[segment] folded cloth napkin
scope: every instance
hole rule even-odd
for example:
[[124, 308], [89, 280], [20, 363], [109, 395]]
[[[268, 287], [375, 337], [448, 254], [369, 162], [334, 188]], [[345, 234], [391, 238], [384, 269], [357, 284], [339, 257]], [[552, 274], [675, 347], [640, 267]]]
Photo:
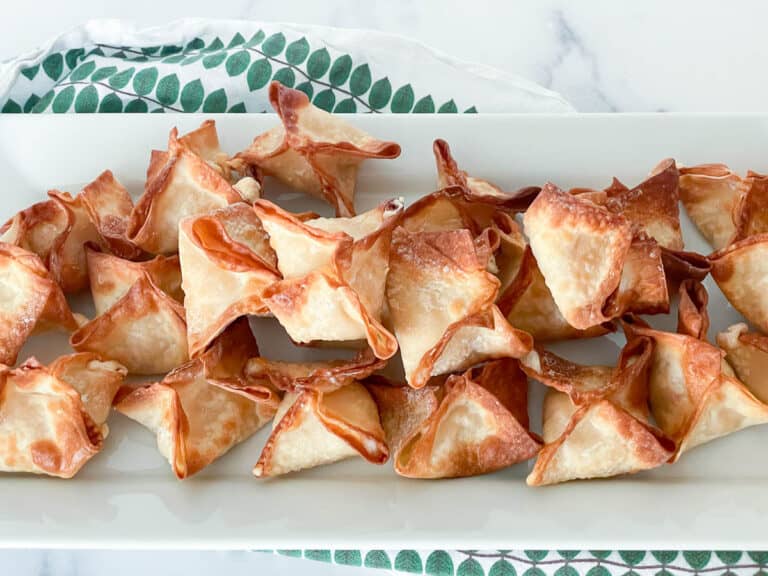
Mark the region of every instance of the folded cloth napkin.
[[157, 28], [137, 29], [131, 24], [114, 20], [94, 20], [64, 33], [37, 50], [0, 65], [0, 111], [5, 112], [262, 112], [270, 110], [266, 88], [272, 79], [306, 92], [317, 106], [333, 112], [573, 112], [573, 108], [557, 94], [528, 81], [485, 66], [466, 63], [399, 36], [369, 31], [251, 21], [184, 19]]

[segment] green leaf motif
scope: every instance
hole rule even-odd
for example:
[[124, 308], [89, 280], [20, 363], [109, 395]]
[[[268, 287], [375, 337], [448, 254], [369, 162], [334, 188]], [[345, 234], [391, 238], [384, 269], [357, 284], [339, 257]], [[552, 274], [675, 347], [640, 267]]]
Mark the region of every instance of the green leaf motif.
[[121, 113], [123, 108], [122, 100], [114, 93], [110, 93], [105, 96], [101, 101], [98, 111], [101, 113]]
[[645, 557], [646, 553], [645, 551], [619, 551], [619, 555], [623, 561], [632, 566], [639, 564]]
[[684, 551], [683, 556], [690, 566], [695, 569], [700, 569], [705, 567], [709, 562], [711, 558], [711, 551]]
[[110, 77], [109, 81], [109, 85], [116, 89], [122, 89], [128, 84], [136, 69], [132, 67]]
[[22, 107], [18, 103], [11, 99], [9, 99], [3, 106], [0, 113], [22, 113]]
[[175, 64], [181, 62], [185, 57], [184, 53], [179, 53], [167, 57], [162, 60], [163, 63]]
[[185, 51], [189, 51], [202, 49], [205, 45], [205, 42], [201, 38], [197, 37], [190, 41], [184, 49]]
[[302, 550], [277, 550], [277, 553], [280, 555], [292, 557], [296, 557], [300, 558], [302, 554]]
[[348, 79], [351, 71], [352, 63], [352, 58], [348, 55], [343, 55], [335, 59], [330, 69], [329, 78], [330, 83], [334, 86], [342, 86]]
[[715, 554], [724, 564], [728, 565], [732, 565], [737, 563], [741, 559], [742, 555], [742, 551], [716, 551]]
[[149, 61], [149, 58], [145, 56], [136, 56], [138, 57], [131, 58], [127, 58], [127, 61], [134, 62], [145, 62]]
[[569, 565], [564, 565], [559, 568], [554, 572], [554, 576], [579, 576], [578, 572], [573, 566]]
[[419, 100], [416, 104], [413, 109], [413, 113], [435, 113], [435, 105], [433, 100], [431, 96], [427, 95]]
[[101, 56], [105, 56], [104, 52], [100, 47], [96, 47], [88, 52], [85, 57], [88, 57], [94, 55]]
[[144, 113], [148, 112], [148, 106], [146, 102], [140, 99], [134, 99], [129, 101], [125, 107], [125, 113]]
[[159, 107], [150, 111], [150, 113], [165, 113], [165, 111], [163, 108]]
[[438, 113], [457, 113], [458, 111], [457, 107], [454, 101], [452, 99], [447, 102], [441, 105], [438, 109]]
[[340, 101], [336, 106], [333, 113], [354, 113], [358, 110], [355, 102], [352, 98], [348, 98]]
[[62, 73], [63, 69], [63, 56], [59, 53], [54, 53], [45, 58], [42, 63], [43, 70], [50, 79], [55, 81], [58, 80]]
[[261, 51], [268, 56], [274, 57], [280, 54], [285, 47], [286, 41], [285, 36], [281, 33], [276, 33], [267, 38], [262, 45]]
[[287, 67], [279, 69], [274, 75], [272, 80], [277, 81], [287, 87], [293, 87], [295, 82], [295, 75], [292, 69]]
[[590, 550], [589, 553], [594, 557], [601, 560], [607, 559], [610, 555], [612, 551], [598, 550]]
[[232, 38], [227, 46], [227, 50], [241, 45], [245, 43], [245, 38], [238, 32]]
[[294, 89], [304, 92], [311, 101], [314, 93], [314, 89], [312, 83], [307, 81], [308, 82], [303, 82], [294, 87], [296, 88]]
[[578, 555], [580, 551], [576, 550], [558, 550], [557, 553], [563, 558], [570, 560], [574, 558]]
[[99, 100], [98, 92], [95, 86], [89, 85], [79, 92], [75, 100], [75, 112], [80, 113], [93, 113], [97, 111]]
[[390, 108], [393, 113], [409, 113], [412, 107], [413, 107], [415, 98], [414, 93], [410, 84], [406, 84], [398, 89], [393, 96]]
[[369, 104], [374, 110], [378, 110], [384, 108], [388, 103], [391, 97], [392, 93], [391, 85], [387, 77], [386, 77], [377, 81], [372, 85], [368, 98]]
[[262, 58], [253, 62], [250, 67], [247, 74], [247, 81], [250, 91], [253, 91], [264, 87], [268, 83], [272, 73], [272, 68], [270, 63], [266, 58]]
[[671, 572], [665, 569], [659, 570], [661, 571], [656, 572], [654, 576], [674, 576]]
[[95, 70], [96, 66], [95, 62], [91, 61], [84, 63], [74, 70], [70, 75], [70, 81], [80, 81], [86, 78]]
[[224, 44], [222, 40], [217, 36], [209, 45], [202, 50], [204, 52], [211, 52], [219, 50], [224, 48]]
[[159, 56], [162, 57], [173, 55], [182, 52], [183, 48], [182, 46], [174, 45], [166, 45], [161, 48]]
[[504, 559], [500, 559], [494, 563], [488, 573], [488, 576], [516, 576], [516, 571], [513, 565]]
[[463, 111], [466, 114], [473, 114], [478, 113], [478, 112], [475, 106], [472, 106]]
[[241, 50], [229, 56], [226, 62], [225, 69], [230, 77], [234, 77], [243, 73], [248, 67], [250, 63], [250, 55], [248, 51], [244, 50]]
[[210, 93], [205, 99], [203, 106], [203, 112], [208, 113], [221, 113], [226, 112], [227, 106], [227, 98], [225, 90], [222, 88]]
[[397, 555], [395, 559], [395, 570], [403, 572], [421, 574], [423, 569], [421, 559], [418, 553], [413, 550], [401, 550]]
[[228, 113], [243, 113], [247, 112], [245, 105], [243, 102], [241, 102], [234, 105], [229, 108]]
[[293, 65], [298, 65], [303, 63], [309, 53], [310, 47], [308, 42], [304, 36], [302, 38], [289, 44], [286, 49], [286, 58], [287, 62]]
[[181, 105], [184, 112], [194, 112], [198, 110], [202, 103], [204, 94], [203, 86], [200, 80], [197, 79], [186, 84], [182, 90], [181, 95]]
[[153, 56], [154, 54], [160, 50], [160, 46], [154, 46], [152, 47], [142, 47], [141, 50], [142, 53], [149, 56]]
[[41, 100], [36, 94], [31, 94], [25, 103], [23, 109], [24, 113], [30, 113], [33, 109], [36, 104]]
[[55, 113], [65, 113], [70, 107], [74, 99], [75, 91], [75, 86], [68, 86], [56, 95], [52, 104], [52, 111]]
[[220, 65], [227, 57], [228, 53], [225, 51], [222, 51], [209, 55], [203, 58], [202, 62], [203, 66], [207, 69], [211, 69], [216, 67]]
[[140, 70], [135, 76], [133, 80], [133, 87], [136, 94], [141, 96], [149, 94], [154, 89], [158, 79], [158, 71], [156, 67], [151, 67]]
[[330, 550], [304, 550], [304, 557], [313, 560], [327, 562], [331, 562], [331, 554]]
[[531, 567], [523, 573], [523, 576], [546, 576], [544, 572], [540, 569], [536, 567]]
[[458, 576], [484, 576], [484, 571], [482, 567], [478, 561], [472, 558], [468, 558], [461, 563], [458, 567], [456, 574]]
[[539, 562], [547, 557], [548, 552], [544, 550], [525, 550], [524, 553], [529, 559], [535, 562]]
[[586, 574], [586, 576], [611, 576], [610, 571], [603, 566], [595, 566], [589, 570]]
[[201, 52], [196, 54], [189, 56], [185, 58], [181, 61], [181, 66], [188, 66], [197, 62], [205, 57], [205, 53]]
[[33, 108], [31, 113], [40, 113], [44, 112], [51, 103], [55, 95], [55, 90], [49, 90]]
[[112, 58], [117, 58], [124, 59], [128, 56], [121, 50], [116, 52], [115, 52], [112, 54], [111, 55]]
[[77, 66], [78, 60], [84, 56], [85, 52], [84, 48], [78, 48], [74, 49], [71, 49], [66, 52], [65, 59], [67, 65], [71, 70]]
[[362, 566], [362, 560], [360, 550], [334, 550], [334, 561], [336, 564], [353, 566]]
[[92, 82], [99, 82], [104, 80], [108, 78], [117, 72], [117, 68], [114, 66], [105, 66], [107, 67], [102, 67], [96, 70], [91, 77]]
[[332, 89], [327, 89], [318, 93], [313, 100], [313, 104], [318, 107], [328, 112], [332, 112], [335, 102], [335, 95]]
[[426, 561], [425, 573], [432, 576], [453, 576], [454, 570], [453, 562], [450, 555], [446, 551], [440, 550], [434, 550], [428, 557]]
[[350, 90], [353, 95], [358, 96], [364, 94], [369, 90], [372, 80], [370, 70], [366, 63], [355, 68], [351, 75], [350, 82]]
[[387, 569], [391, 569], [392, 567], [389, 557], [384, 550], [371, 550], [366, 555], [364, 563], [365, 566], [370, 568]]
[[748, 556], [755, 562], [761, 565], [768, 565], [768, 551], [751, 551], [747, 552]]
[[663, 564], [667, 564], [672, 562], [676, 559], [678, 555], [678, 551], [651, 551], [652, 556], [658, 561]]
[[156, 91], [157, 100], [161, 103], [167, 106], [173, 105], [179, 97], [180, 83], [176, 74], [170, 74], [163, 77], [158, 83]]
[[265, 33], [261, 30], [257, 31], [245, 44], [246, 47], [255, 47], [263, 41], [265, 37]]
[[21, 74], [30, 80], [34, 80], [39, 70], [40, 66], [39, 64], [34, 66], [26, 68], [21, 69]]
[[307, 64], [307, 74], [313, 79], [320, 79], [329, 70], [331, 59], [326, 47], [313, 52], [309, 57]]

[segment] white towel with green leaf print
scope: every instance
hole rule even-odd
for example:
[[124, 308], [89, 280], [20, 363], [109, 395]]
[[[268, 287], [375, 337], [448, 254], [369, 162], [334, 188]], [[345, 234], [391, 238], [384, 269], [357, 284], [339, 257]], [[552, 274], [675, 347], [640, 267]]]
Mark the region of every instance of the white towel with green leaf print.
[[[464, 62], [402, 37], [376, 32], [248, 21], [184, 19], [159, 27], [138, 30], [130, 23], [111, 20], [91, 21], [59, 36], [33, 52], [0, 64], [0, 110], [6, 113], [35, 112], [262, 112], [270, 110], [266, 87], [273, 79], [306, 92], [317, 106], [333, 112], [571, 112], [573, 108], [557, 94], [525, 80], [488, 67]], [[460, 54], [461, 42], [457, 41], [456, 51]]]

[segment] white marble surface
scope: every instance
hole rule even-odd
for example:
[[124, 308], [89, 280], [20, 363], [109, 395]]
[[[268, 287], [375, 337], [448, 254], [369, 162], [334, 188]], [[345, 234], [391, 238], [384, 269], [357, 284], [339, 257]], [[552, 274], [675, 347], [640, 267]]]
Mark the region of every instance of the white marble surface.
[[[38, 0], [34, 2], [14, 0], [4, 3], [0, 27], [0, 61], [31, 49], [50, 37], [89, 18], [116, 17], [134, 20], [141, 25], [159, 24], [182, 16], [258, 19], [376, 29], [406, 35], [463, 58], [495, 66], [520, 75], [560, 92], [581, 111], [768, 111], [767, 76], [762, 71], [768, 58], [768, 42], [764, 41], [763, 25], [768, 5], [744, 0], [731, 0], [728, 4], [697, 1], [665, 2], [661, 0], [644, 0], [635, 2], [546, 0], [514, 1], [385, 0], [381, 2], [352, 0], [214, 0], [123, 0], [117, 3], [100, 0]], [[255, 553], [0, 551], [0, 565], [5, 573], [46, 575], [135, 574], [204, 574], [215, 571], [234, 576], [240, 574], [359, 574], [367, 571]]]

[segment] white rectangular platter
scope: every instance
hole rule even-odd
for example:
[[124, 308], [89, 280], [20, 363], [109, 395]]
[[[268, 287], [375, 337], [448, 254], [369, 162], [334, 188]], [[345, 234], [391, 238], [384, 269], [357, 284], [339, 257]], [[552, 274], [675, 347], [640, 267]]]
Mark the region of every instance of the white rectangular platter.
[[[191, 479], [177, 482], [148, 431], [115, 413], [106, 447], [71, 481], [11, 474], [0, 477], [0, 545], [7, 547], [204, 548], [358, 547], [369, 548], [585, 548], [768, 549], [768, 427], [747, 430], [686, 453], [678, 464], [634, 476], [533, 489], [523, 481], [532, 463], [524, 463], [492, 475], [458, 480], [422, 481], [396, 477], [389, 464], [377, 467], [356, 459], [269, 481], [255, 479], [250, 472], [269, 431], [264, 430]], [[723, 161], [739, 172], [752, 169], [768, 173], [768, 116], [610, 115], [563, 116], [515, 115], [369, 115], [350, 118], [355, 124], [380, 138], [398, 141], [404, 150], [399, 160], [366, 162], [359, 177], [357, 209], [368, 209], [388, 197], [403, 196], [408, 202], [435, 189], [435, 172], [430, 145], [435, 137], [447, 139], [462, 167], [509, 190], [550, 180], [561, 186], [606, 186], [614, 175], [633, 186], [661, 159], [670, 156], [685, 164]], [[177, 125], [182, 133], [199, 125], [204, 115], [82, 115], [0, 116], [0, 215], [3, 221], [19, 209], [43, 198], [47, 189], [55, 187], [73, 192], [108, 167], [136, 194], [140, 192], [151, 148], [164, 148], [170, 127]], [[247, 146], [253, 136], [278, 122], [273, 115], [231, 115], [216, 117], [223, 148], [230, 154]], [[557, 347], [557, 351], [579, 361], [614, 363], [621, 340], [614, 336]], [[272, 321], [262, 320], [253, 325], [263, 356], [290, 359], [307, 353], [293, 349]], [[711, 336], [740, 319], [708, 278], [712, 323]], [[47, 361], [68, 351], [65, 335], [36, 338], [23, 352]], [[327, 209], [296, 194], [282, 195], [277, 201], [290, 210]], [[683, 230], [688, 250], [710, 251], [684, 216]], [[540, 425], [539, 392], [533, 391], [531, 401], [534, 428]], [[653, 324], [673, 329], [674, 318], [654, 318]]]

